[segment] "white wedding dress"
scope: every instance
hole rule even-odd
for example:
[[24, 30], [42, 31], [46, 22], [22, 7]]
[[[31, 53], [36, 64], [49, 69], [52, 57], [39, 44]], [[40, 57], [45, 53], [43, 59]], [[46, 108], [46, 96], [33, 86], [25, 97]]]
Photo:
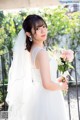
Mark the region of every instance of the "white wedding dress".
[[[40, 50], [46, 50], [44, 49], [39, 47], [35, 47], [32, 51], [31, 53], [32, 67], [32, 76], [33, 78], [32, 83], [32, 87], [30, 91], [29, 101], [27, 102], [23, 105], [19, 102], [16, 107], [15, 104], [11, 109], [9, 106], [9, 116], [8, 120], [69, 120], [65, 104], [64, 99], [62, 92], [63, 91], [57, 90], [58, 91], [53, 91], [46, 89], [43, 87], [41, 78], [40, 71], [39, 69], [36, 69], [35, 64], [35, 60], [36, 56]], [[49, 56], [50, 67], [51, 79], [54, 82], [58, 82], [56, 81], [57, 71], [57, 64], [54, 58], [50, 57]], [[25, 101], [26, 101], [26, 97], [27, 98], [25, 93]]]

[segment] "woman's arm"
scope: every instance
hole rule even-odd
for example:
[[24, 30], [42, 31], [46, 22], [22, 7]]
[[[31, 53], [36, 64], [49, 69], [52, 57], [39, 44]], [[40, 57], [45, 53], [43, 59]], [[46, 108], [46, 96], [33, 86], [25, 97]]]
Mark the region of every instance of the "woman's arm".
[[[53, 90], [67, 90], [68, 88], [68, 86], [66, 82], [62, 83], [60, 82], [59, 84], [52, 81], [51, 82], [50, 70], [49, 59], [46, 51], [41, 50], [38, 54], [36, 58], [40, 71], [42, 80], [43, 87], [46, 89]], [[53, 72], [53, 74], [54, 74], [54, 73]]]

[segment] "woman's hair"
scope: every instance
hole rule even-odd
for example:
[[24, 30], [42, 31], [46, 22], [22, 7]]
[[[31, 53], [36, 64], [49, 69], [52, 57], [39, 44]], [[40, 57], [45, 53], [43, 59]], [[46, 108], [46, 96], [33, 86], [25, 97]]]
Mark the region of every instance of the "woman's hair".
[[[31, 15], [27, 16], [23, 23], [23, 25], [22, 25], [25, 32], [29, 32], [32, 36], [31, 29], [32, 31], [32, 27], [35, 31], [36, 34], [37, 27], [40, 27], [44, 25], [45, 24], [47, 28], [47, 25], [43, 18], [38, 15], [32, 14], [34, 15]], [[28, 49], [26, 50], [30, 51], [33, 41], [30, 41], [30, 39], [26, 34], [26, 46], [25, 50]]]

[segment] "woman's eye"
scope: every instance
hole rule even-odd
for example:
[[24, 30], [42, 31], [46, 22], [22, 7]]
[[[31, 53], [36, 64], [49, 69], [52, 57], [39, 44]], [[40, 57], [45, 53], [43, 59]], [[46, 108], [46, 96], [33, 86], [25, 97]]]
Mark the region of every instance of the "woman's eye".
[[39, 27], [37, 27], [36, 30], [39, 30]]
[[47, 27], [45, 26], [47, 25], [43, 25], [43, 28]]

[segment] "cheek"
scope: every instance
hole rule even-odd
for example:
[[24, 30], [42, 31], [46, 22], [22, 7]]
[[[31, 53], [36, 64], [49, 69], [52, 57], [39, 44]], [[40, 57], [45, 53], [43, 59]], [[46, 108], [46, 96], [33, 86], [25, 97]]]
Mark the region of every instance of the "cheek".
[[38, 34], [34, 34], [33, 37], [33, 39], [36, 39], [40, 36]]
[[39, 33], [41, 32], [36, 32], [36, 35], [35, 33], [34, 38], [39, 38], [41, 34]]
[[46, 35], [48, 33], [48, 29], [46, 29], [45, 31]]

